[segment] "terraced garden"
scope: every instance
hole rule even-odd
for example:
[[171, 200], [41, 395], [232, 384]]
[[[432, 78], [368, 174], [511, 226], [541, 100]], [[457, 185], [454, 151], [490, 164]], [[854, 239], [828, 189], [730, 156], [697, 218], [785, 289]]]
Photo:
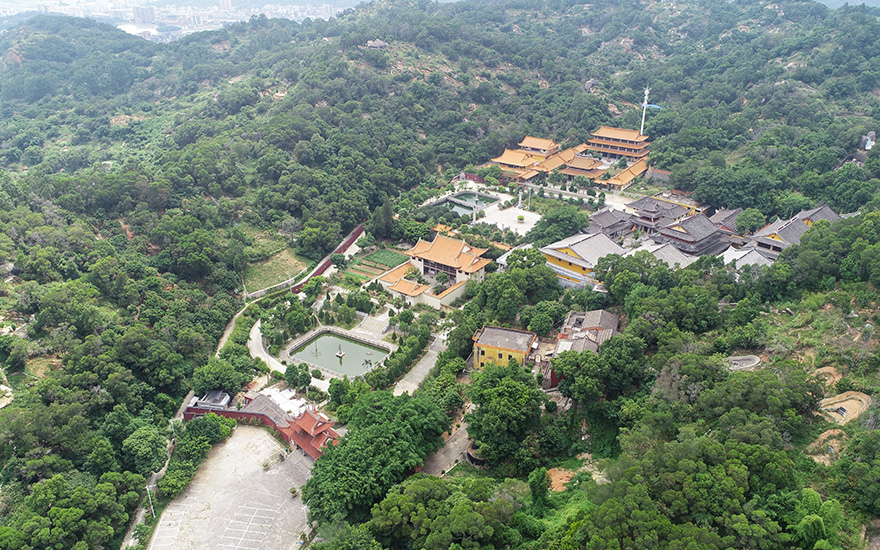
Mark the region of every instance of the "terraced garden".
[[375, 264], [386, 266], [386, 269], [395, 267], [408, 260], [409, 256], [389, 249], [380, 249], [370, 254], [364, 258], [364, 260]]
[[384, 249], [379, 250], [359, 259], [354, 259], [347, 269], [345, 273], [352, 275], [360, 279], [369, 280], [377, 277], [389, 269], [397, 266], [409, 259], [406, 255], [390, 250]]

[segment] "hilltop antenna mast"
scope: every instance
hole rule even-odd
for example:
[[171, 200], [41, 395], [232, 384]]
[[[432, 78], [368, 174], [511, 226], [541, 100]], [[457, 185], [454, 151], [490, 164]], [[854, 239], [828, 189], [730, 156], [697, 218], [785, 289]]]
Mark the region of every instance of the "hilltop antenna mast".
[[659, 105], [648, 104], [648, 97], [651, 89], [648, 87], [646, 87], [644, 93], [645, 91], [644, 99], [642, 104], [643, 110], [640, 131], [640, 135], [644, 135], [644, 128], [646, 116], [646, 112], [648, 107], [655, 109], [661, 109]]

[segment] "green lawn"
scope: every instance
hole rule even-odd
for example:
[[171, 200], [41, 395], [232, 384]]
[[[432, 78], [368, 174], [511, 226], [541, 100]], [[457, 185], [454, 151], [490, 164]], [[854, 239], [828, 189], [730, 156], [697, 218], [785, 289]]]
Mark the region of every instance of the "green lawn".
[[284, 281], [301, 273], [308, 265], [305, 261], [296, 257], [292, 250], [287, 248], [265, 261], [248, 265], [245, 274], [245, 283], [249, 292], [262, 289]]
[[388, 249], [382, 249], [372, 253], [364, 258], [366, 260], [378, 264], [388, 266], [389, 268], [398, 266], [408, 260], [408, 256]]
[[287, 246], [289, 242], [287, 238], [272, 231], [265, 231], [246, 223], [242, 223], [237, 226], [245, 235], [253, 239], [253, 243], [246, 248], [246, 252], [250, 258], [265, 258], [270, 255], [275, 254], [283, 250]]

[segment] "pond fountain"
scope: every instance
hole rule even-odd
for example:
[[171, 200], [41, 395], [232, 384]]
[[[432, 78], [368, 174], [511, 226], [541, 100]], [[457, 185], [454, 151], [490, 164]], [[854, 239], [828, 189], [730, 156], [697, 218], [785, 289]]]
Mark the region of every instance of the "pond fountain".
[[290, 352], [290, 357], [340, 374], [352, 377], [363, 374], [384, 358], [390, 351], [328, 332], [323, 332]]
[[437, 204], [446, 204], [453, 212], [460, 216], [465, 215], [471, 215], [474, 209], [481, 210], [485, 207], [498, 201], [500, 199], [487, 195], [470, 192], [464, 192], [453, 195]]
[[471, 193], [460, 193], [453, 196], [458, 199], [472, 205], [477, 208], [481, 208], [497, 201], [499, 199], [486, 195]]

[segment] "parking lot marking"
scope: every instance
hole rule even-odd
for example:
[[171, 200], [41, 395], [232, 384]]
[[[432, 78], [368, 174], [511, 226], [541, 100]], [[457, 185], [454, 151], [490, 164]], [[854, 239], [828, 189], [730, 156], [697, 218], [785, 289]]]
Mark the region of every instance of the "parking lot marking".
[[[213, 452], [187, 490], [168, 505], [159, 521], [150, 544], [150, 550], [252, 550], [287, 549], [301, 532], [303, 518], [301, 498], [292, 498], [287, 490], [292, 486], [300, 488], [308, 478], [309, 461], [293, 454], [285, 455], [285, 462], [276, 462], [278, 454], [284, 452], [283, 447], [273, 438], [258, 428], [240, 426], [224, 447]], [[265, 458], [272, 464], [269, 471], [262, 467]]]

